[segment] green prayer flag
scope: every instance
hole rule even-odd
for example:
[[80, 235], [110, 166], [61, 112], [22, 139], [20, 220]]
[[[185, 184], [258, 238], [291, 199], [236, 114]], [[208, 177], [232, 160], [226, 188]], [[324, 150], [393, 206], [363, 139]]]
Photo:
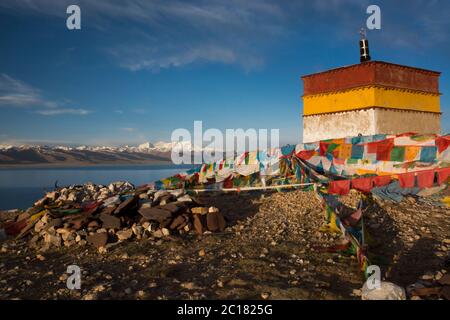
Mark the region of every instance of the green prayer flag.
[[390, 157], [390, 161], [404, 162], [405, 152], [405, 147], [403, 146], [394, 146], [391, 151]]

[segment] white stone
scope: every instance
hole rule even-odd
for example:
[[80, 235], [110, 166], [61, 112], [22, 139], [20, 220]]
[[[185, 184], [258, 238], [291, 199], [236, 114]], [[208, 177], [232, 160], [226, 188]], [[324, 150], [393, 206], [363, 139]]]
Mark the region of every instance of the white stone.
[[362, 300], [406, 300], [406, 295], [405, 290], [401, 287], [390, 282], [385, 281], [381, 281], [378, 288], [369, 289], [366, 282], [362, 289]]

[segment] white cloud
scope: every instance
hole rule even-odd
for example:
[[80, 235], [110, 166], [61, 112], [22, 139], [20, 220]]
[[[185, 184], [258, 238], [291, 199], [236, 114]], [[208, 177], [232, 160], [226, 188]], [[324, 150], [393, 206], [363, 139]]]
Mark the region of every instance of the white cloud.
[[[262, 67], [270, 50], [276, 50], [278, 41], [283, 40], [286, 35], [293, 34], [298, 38], [303, 37], [302, 33], [313, 31], [315, 27], [323, 28], [327, 27], [329, 32], [324, 36], [330, 38], [357, 38], [359, 28], [365, 24], [366, 14], [365, 10], [372, 2], [368, 0], [276, 0], [193, 0], [189, 1], [173, 0], [148, 0], [100, 1], [78, 0], [83, 16], [90, 17], [82, 20], [82, 25], [108, 35], [114, 34], [114, 39], [103, 48], [105, 53], [110, 56], [117, 65], [132, 71], [174, 68], [194, 63], [217, 63], [229, 65], [237, 65], [248, 71]], [[444, 46], [448, 52], [448, 29], [450, 25], [448, 17], [449, 4], [445, 1], [417, 0], [413, 1], [399, 0], [394, 3], [390, 1], [379, 1], [382, 11], [382, 32], [377, 33], [386, 45], [398, 47], [407, 46]], [[65, 8], [74, 1], [68, 0], [1, 0], [0, 6], [10, 10], [16, 14], [38, 14], [56, 16], [60, 19], [66, 17]]]
[[[154, 70], [178, 67], [194, 63], [217, 63], [242, 66], [245, 70], [252, 70], [264, 64], [264, 59], [259, 53], [258, 47], [264, 46], [274, 37], [282, 36], [285, 31], [289, 18], [280, 3], [269, 0], [218, 0], [168, 1], [164, 0], [94, 1], [79, 0], [81, 12], [89, 15], [89, 19], [82, 19], [83, 26], [93, 27], [98, 31], [116, 35], [115, 40], [104, 48], [104, 52], [110, 55], [119, 66], [133, 71], [145, 69]], [[56, 2], [48, 0], [4, 0], [0, 5], [23, 13], [42, 14], [65, 17], [65, 7], [71, 2], [63, 0]]]
[[37, 105], [45, 103], [41, 97], [39, 90], [35, 89], [28, 85], [5, 74], [0, 74], [0, 105], [4, 105], [20, 107], [24, 107], [32, 105]]
[[67, 103], [65, 102], [58, 102], [47, 99], [42, 95], [40, 90], [29, 85], [6, 74], [0, 74], [0, 106], [5, 107], [11, 107], [15, 108], [19, 107], [24, 108], [31, 108], [38, 109], [34, 112], [46, 116], [55, 115], [68, 114], [77, 115], [86, 115], [90, 113], [90, 110], [75, 108], [68, 108], [63, 106]]
[[63, 108], [57, 108], [53, 109], [44, 109], [38, 110], [35, 112], [41, 115], [50, 116], [67, 114], [74, 115], [86, 115], [91, 113], [91, 111], [83, 109]]
[[176, 50], [164, 50], [162, 47], [158, 48], [138, 46], [134, 47], [126, 46], [122, 46], [110, 51], [119, 61], [121, 66], [130, 70], [135, 71], [143, 69], [148, 69], [155, 70], [181, 66], [196, 62], [217, 62], [227, 64], [232, 64], [236, 62], [237, 56], [235, 52], [230, 48], [224, 48], [212, 45], [212, 46], [202, 46], [187, 48], [184, 50], [174, 51]]
[[166, 1], [130, 1], [121, 10], [117, 10], [117, 3], [105, 7], [106, 11], [117, 19], [129, 20], [143, 24], [138, 29], [133, 31], [132, 40], [113, 44], [105, 52], [111, 55], [120, 66], [132, 71], [147, 70], [157, 71], [161, 69], [175, 68], [195, 63], [215, 63], [231, 65], [237, 65], [248, 71], [261, 67], [264, 63], [264, 58], [257, 49], [275, 37], [282, 36], [288, 18], [276, 3], [264, 0], [260, 1], [221, 1], [212, 1], [172, 2]]

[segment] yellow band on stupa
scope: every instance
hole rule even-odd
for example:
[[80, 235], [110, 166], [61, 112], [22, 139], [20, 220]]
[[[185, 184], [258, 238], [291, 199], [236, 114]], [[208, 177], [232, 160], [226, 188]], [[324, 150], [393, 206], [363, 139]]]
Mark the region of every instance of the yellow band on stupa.
[[311, 115], [336, 112], [347, 111], [362, 109], [373, 107], [379, 107], [393, 109], [410, 110], [440, 113], [440, 98], [439, 94], [428, 93], [417, 91], [387, 87], [372, 86], [362, 87], [337, 92], [303, 96], [304, 116]]

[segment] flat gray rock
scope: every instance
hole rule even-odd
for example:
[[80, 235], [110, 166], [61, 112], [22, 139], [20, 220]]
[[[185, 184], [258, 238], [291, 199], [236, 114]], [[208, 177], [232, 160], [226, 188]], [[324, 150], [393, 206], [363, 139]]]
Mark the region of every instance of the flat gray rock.
[[142, 208], [137, 211], [146, 219], [156, 221], [160, 223], [164, 222], [172, 217], [172, 213], [170, 211], [159, 208]]

